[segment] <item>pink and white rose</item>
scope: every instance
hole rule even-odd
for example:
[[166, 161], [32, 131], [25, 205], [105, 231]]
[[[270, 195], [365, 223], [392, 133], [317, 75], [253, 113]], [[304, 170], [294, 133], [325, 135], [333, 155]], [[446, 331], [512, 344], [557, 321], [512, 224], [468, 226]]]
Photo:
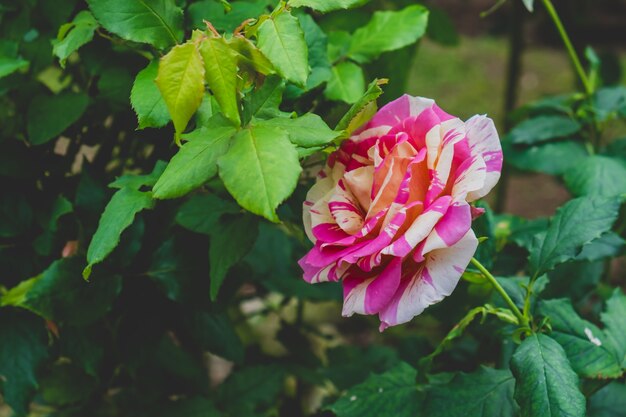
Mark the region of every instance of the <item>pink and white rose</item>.
[[430, 99], [406, 95], [385, 106], [363, 127], [331, 154], [315, 185], [311, 188], [304, 203], [304, 224], [308, 236], [315, 245], [300, 262], [305, 280], [311, 283], [342, 280], [344, 294], [343, 315], [362, 314], [378, 314], [381, 322], [380, 329], [407, 322], [430, 306], [452, 293], [476, 249], [478, 241], [471, 227], [472, 218], [480, 212], [469, 204], [486, 195], [499, 180], [502, 164], [501, 146], [493, 121], [485, 116], [474, 116], [465, 122], [444, 112]]

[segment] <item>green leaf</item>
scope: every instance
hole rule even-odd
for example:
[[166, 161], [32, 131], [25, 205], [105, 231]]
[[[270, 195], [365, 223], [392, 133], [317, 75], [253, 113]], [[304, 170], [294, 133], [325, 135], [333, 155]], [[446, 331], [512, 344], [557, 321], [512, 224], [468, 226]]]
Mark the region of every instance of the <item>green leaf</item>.
[[57, 39], [53, 41], [53, 53], [59, 60], [61, 67], [64, 68], [67, 59], [72, 53], [76, 51], [82, 46], [91, 41], [98, 26], [98, 22], [89, 11], [83, 10], [76, 15], [72, 22], [61, 26], [58, 33]]
[[259, 89], [247, 95], [244, 99], [243, 119], [246, 125], [253, 117], [259, 119], [271, 118], [280, 116], [282, 113], [279, 109], [285, 87], [284, 81], [280, 77], [275, 76], [268, 77]]
[[178, 43], [182, 38], [183, 33], [182, 26], [183, 17], [181, 9], [177, 7], [174, 0], [87, 0], [88, 5], [96, 18], [105, 29], [127, 40], [151, 44], [159, 49], [164, 49]]
[[175, 47], [160, 60], [156, 82], [169, 111], [178, 137], [185, 129], [189, 121], [200, 105], [204, 94], [204, 79], [205, 71], [201, 56], [196, 47], [193, 43], [187, 43]]
[[377, 111], [376, 100], [383, 92], [380, 86], [386, 83], [386, 80], [382, 80], [376, 79], [370, 83], [366, 91], [361, 98], [356, 101], [345, 115], [340, 120], [336, 127], [336, 131], [345, 130], [347, 135], [349, 135], [370, 120]]
[[180, 399], [163, 406], [160, 409], [156, 414], [157, 417], [221, 417], [222, 415], [215, 407], [209, 399], [202, 397], [193, 397], [191, 398]]
[[243, 361], [245, 353], [244, 347], [235, 330], [233, 325], [226, 314], [209, 313], [201, 311], [193, 311], [185, 321], [185, 325], [188, 329], [194, 340], [201, 348], [229, 360], [239, 363]]
[[0, 79], [17, 71], [25, 69], [29, 67], [29, 62], [23, 59], [14, 57], [4, 57], [0, 56]]
[[581, 376], [598, 379], [615, 378], [622, 376], [621, 360], [618, 361], [616, 354], [600, 329], [593, 324], [579, 317], [568, 299], [541, 301], [539, 305], [539, 313], [549, 318], [552, 329], [550, 336], [560, 344], [565, 351], [573, 369]]
[[580, 254], [576, 257], [575, 261], [586, 261], [591, 262], [611, 257], [616, 257], [621, 255], [626, 244], [626, 241], [614, 232], [608, 232], [586, 245], [583, 248]]
[[227, 274], [231, 267], [237, 263], [251, 250], [258, 235], [258, 223], [257, 218], [249, 215], [239, 216], [222, 216], [211, 234], [209, 254], [211, 289], [211, 299], [215, 300]]
[[22, 283], [5, 294], [0, 300], [2, 305], [10, 305], [27, 309], [32, 311], [46, 319], [77, 326], [82, 326], [92, 323], [110, 310], [114, 301], [120, 293], [122, 285], [121, 277], [116, 275], [95, 276], [92, 282], [85, 282], [81, 276], [81, 269], [83, 262], [79, 257], [61, 259], [54, 262], [40, 275]]
[[589, 155], [583, 144], [576, 141], [565, 141], [553, 142], [535, 146], [527, 147], [523, 147], [513, 146], [510, 141], [506, 140], [502, 142], [503, 144], [503, 149], [505, 156], [505, 161], [516, 168], [527, 171], [541, 172], [554, 175], [561, 175], [569, 169], [575, 167], [587, 158]]
[[297, 18], [286, 12], [282, 12], [275, 16], [269, 18], [262, 23], [258, 30], [258, 46], [261, 51], [272, 63], [280, 75], [284, 78], [300, 86], [305, 87], [308, 74], [308, 53], [304, 35]]
[[154, 59], [142, 70], [136, 76], [131, 92], [130, 98], [131, 104], [137, 115], [138, 121], [138, 129], [143, 129], [147, 127], [159, 128], [164, 126], [170, 121], [170, 117], [167, 106], [159, 89], [155, 82], [158, 72], [159, 63]]
[[45, 256], [49, 256], [52, 252], [55, 241], [55, 235], [58, 230], [58, 221], [64, 216], [73, 212], [73, 206], [67, 199], [60, 195], [55, 200], [50, 210], [47, 223], [43, 233], [34, 240], [33, 245], [38, 254]]
[[427, 35], [434, 41], [447, 46], [456, 46], [459, 42], [459, 36], [455, 24], [447, 13], [442, 9], [429, 5], [429, 18], [427, 30]]
[[70, 93], [68, 92], [53, 96], [39, 96], [34, 98], [29, 105], [27, 116], [27, 129], [29, 140], [33, 145], [41, 145], [57, 137], [80, 118], [84, 113], [87, 108], [89, 101], [88, 95], [81, 93]]
[[224, 115], [236, 125], [240, 124], [239, 106], [237, 95], [238, 68], [237, 63], [237, 53], [231, 49], [224, 39], [220, 38], [208, 38], [203, 40], [200, 46], [200, 53], [204, 62], [206, 80]]
[[565, 172], [564, 180], [568, 189], [575, 196], [588, 195], [611, 196], [626, 194], [626, 164], [618, 159], [605, 156], [595, 155], [588, 157], [579, 164]]
[[280, 221], [275, 212], [276, 207], [292, 193], [296, 186], [301, 169], [296, 151], [285, 132], [279, 129], [257, 126], [253, 126], [239, 132], [234, 138], [233, 144], [226, 154], [219, 159], [218, 163], [220, 176], [228, 190], [242, 207], [254, 213], [265, 217], [274, 222]]
[[308, 113], [304, 115], [296, 118], [286, 118], [278, 117], [271, 119], [259, 121], [255, 123], [258, 126], [276, 127], [281, 129], [288, 133], [292, 143], [302, 147], [312, 147], [325, 145], [331, 142], [341, 134], [329, 128], [327, 124], [318, 116], [312, 113]]
[[202, 194], [193, 196], [182, 205], [179, 209], [176, 216], [176, 222], [180, 225], [189, 230], [199, 233], [209, 235], [213, 233], [221, 216], [226, 213], [235, 214], [241, 211], [239, 207], [235, 204], [221, 199], [213, 194]]
[[585, 417], [585, 398], [578, 388], [578, 377], [571, 367], [564, 350], [559, 344], [548, 336], [536, 333], [527, 337], [515, 351], [511, 360], [511, 369], [516, 380], [515, 393], [515, 398], [520, 406], [522, 417], [543, 417], [547, 415], [553, 417]]
[[515, 144], [534, 144], [558, 138], [568, 137], [580, 131], [582, 127], [576, 120], [565, 116], [540, 116], [534, 118], [528, 119], [521, 123], [511, 130], [506, 139]]
[[378, 57], [381, 53], [396, 50], [414, 43], [425, 34], [428, 21], [428, 10], [422, 5], [412, 5], [400, 11], [377, 11], [366, 25], [356, 30], [353, 34], [348, 52], [349, 57], [360, 63], [366, 63]]
[[383, 374], [372, 375], [362, 383], [351, 388], [334, 403], [327, 408], [332, 411], [339, 417], [370, 417], [387, 415], [397, 417], [414, 417], [420, 414], [422, 407], [422, 399], [419, 394], [416, 383], [416, 370], [406, 363], [401, 363]]
[[159, 160], [155, 164], [153, 169], [150, 174], [143, 175], [129, 174], [120, 176], [107, 186], [110, 188], [117, 188], [119, 189], [127, 187], [139, 190], [143, 187], [152, 187], [157, 181], [164, 171], [168, 163]]
[[236, 55], [238, 64], [241, 69], [247, 71], [253, 75], [254, 78], [256, 72], [266, 75], [275, 74], [274, 68], [272, 64], [254, 44], [249, 40], [243, 37], [236, 36], [226, 41], [231, 49]]
[[167, 167], [153, 188], [154, 197], [158, 199], [176, 198], [182, 196], [199, 187], [211, 178], [217, 174], [217, 160], [227, 152], [232, 137], [236, 132], [235, 127], [219, 127], [209, 128], [203, 127], [184, 136], [189, 141], [183, 145], [169, 163]]
[[601, 122], [605, 122], [617, 116], [626, 117], [626, 87], [622, 86], [611, 86], [602, 88], [596, 91], [593, 98], [593, 110], [595, 111], [597, 119]]
[[85, 373], [78, 367], [70, 363], [54, 363], [40, 379], [40, 384], [39, 393], [46, 404], [62, 407], [87, 400], [96, 387], [96, 380]]
[[626, 332], [624, 332], [626, 325], [626, 297], [618, 287], [614, 291], [611, 297], [606, 304], [606, 310], [601, 315], [601, 319], [605, 326], [606, 337], [610, 340], [616, 351], [621, 365], [626, 369]]
[[192, 27], [196, 29], [206, 30], [206, 26], [203, 20], [209, 20], [218, 31], [231, 33], [247, 19], [257, 18], [265, 12], [267, 8], [268, 2], [263, 0], [246, 1], [240, 0], [229, 4], [230, 10], [226, 11], [224, 5], [217, 1], [213, 0], [204, 0], [191, 3], [186, 11], [186, 17], [188, 17]]
[[624, 417], [624, 410], [626, 410], [626, 384], [616, 382], [612, 382], [592, 395], [589, 400], [588, 417]]
[[218, 391], [219, 401], [226, 407], [234, 411], [244, 411], [242, 412], [232, 412], [228, 415], [253, 415], [252, 411], [259, 406], [275, 404], [275, 399], [283, 388], [285, 377], [285, 373], [284, 369], [276, 365], [261, 365], [259, 366], [248, 366], [231, 374], [225, 382], [219, 387]]
[[348, 9], [361, 6], [367, 3], [370, 0], [289, 0], [288, 4], [292, 7], [308, 7], [321, 12], [325, 13], [336, 10], [343, 9]]
[[310, 90], [329, 80], [331, 73], [331, 65], [328, 56], [328, 37], [311, 16], [307, 14], [299, 14], [298, 18], [303, 31], [308, 50], [308, 59], [311, 72], [307, 80], [306, 91]]
[[348, 61], [344, 61], [332, 67], [330, 79], [328, 81], [324, 94], [327, 99], [332, 100], [343, 101], [350, 104], [357, 102], [363, 94], [365, 89], [365, 81], [363, 71], [360, 66]]
[[529, 259], [531, 269], [535, 275], [540, 275], [550, 270], [558, 264], [571, 260], [579, 254], [583, 246], [610, 230], [618, 215], [621, 202], [619, 198], [609, 197], [582, 197], [571, 200], [559, 209], [550, 224], [545, 235], [538, 235], [534, 242]]
[[3, 388], [3, 401], [10, 406], [17, 415], [22, 416], [26, 415], [28, 411], [28, 405], [31, 394], [37, 387], [36, 371], [47, 356], [47, 337], [43, 321], [37, 317], [30, 314], [16, 312], [3, 307], [0, 311], [0, 358], [0, 388]]
[[90, 243], [87, 254], [87, 260], [88, 264], [82, 273], [85, 279], [89, 278], [93, 265], [103, 261], [113, 250], [118, 245], [122, 233], [127, 227], [131, 225], [137, 213], [143, 210], [152, 208], [154, 203], [151, 193], [142, 192], [129, 188], [123, 188], [115, 193], [107, 205], [101, 217], [96, 231]]
[[428, 394], [424, 415], [431, 417], [515, 417], [518, 412], [518, 407], [513, 398], [515, 383], [513, 376], [509, 370], [500, 370], [481, 366], [478, 371], [470, 374], [461, 373], [456, 375], [449, 383], [441, 385], [433, 385]]
[[527, 9], [529, 12], [533, 12], [534, 6], [534, 0], [522, 0], [522, 1], [524, 5]]

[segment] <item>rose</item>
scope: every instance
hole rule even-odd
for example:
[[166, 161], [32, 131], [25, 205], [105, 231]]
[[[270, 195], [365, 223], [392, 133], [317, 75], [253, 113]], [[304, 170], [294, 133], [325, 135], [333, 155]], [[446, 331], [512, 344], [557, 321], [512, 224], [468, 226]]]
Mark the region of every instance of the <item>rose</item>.
[[405, 95], [384, 107], [363, 127], [331, 154], [315, 185], [311, 188], [304, 203], [304, 223], [307, 235], [315, 245], [300, 262], [305, 280], [311, 283], [342, 280], [344, 294], [343, 315], [362, 314], [378, 314], [381, 321], [380, 329], [407, 322], [431, 305], [450, 295], [474, 253], [478, 243], [471, 226], [472, 218], [480, 213], [479, 209], [471, 207], [469, 203], [486, 195], [499, 180], [502, 163], [502, 154], [498, 135], [492, 120], [484, 116], [474, 116], [465, 122], [444, 112], [430, 99]]

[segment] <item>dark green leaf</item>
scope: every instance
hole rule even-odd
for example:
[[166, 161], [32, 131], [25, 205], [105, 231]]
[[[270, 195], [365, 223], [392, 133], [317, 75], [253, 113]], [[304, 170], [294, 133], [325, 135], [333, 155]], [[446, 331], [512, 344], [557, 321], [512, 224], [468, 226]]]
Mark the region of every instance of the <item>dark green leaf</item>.
[[109, 311], [113, 302], [120, 293], [122, 284], [121, 277], [96, 274], [91, 282], [85, 282], [81, 276], [81, 270], [83, 263], [79, 257], [61, 259], [52, 263], [48, 269], [38, 276], [22, 283], [2, 296], [0, 304], [25, 308], [34, 312], [49, 320], [80, 326], [88, 324], [96, 320]]
[[573, 308], [570, 301], [566, 299], [541, 301], [539, 305], [539, 312], [550, 319], [552, 330], [550, 336], [560, 344], [564, 349], [573, 369], [581, 376], [598, 379], [611, 378], [616, 378], [622, 375], [621, 362], [614, 351], [601, 330], [593, 324], [579, 317]]
[[197, 344], [212, 353], [234, 362], [239, 363], [243, 361], [245, 352], [244, 347], [227, 315], [223, 314], [210, 313], [199, 311], [195, 311], [190, 313], [185, 323], [189, 331]]
[[469, 374], [462, 373], [458, 374], [448, 383], [444, 385], [435, 385], [428, 391], [427, 402], [424, 412], [428, 417], [513, 417], [517, 415], [518, 407], [513, 398], [515, 383], [513, 376], [509, 370], [499, 370], [482, 366], [476, 372]]
[[597, 392], [589, 398], [589, 405], [587, 417], [624, 417], [626, 408], [626, 385], [617, 382], [613, 382], [608, 385]]
[[543, 417], [547, 415], [554, 417], [585, 417], [585, 398], [578, 388], [578, 377], [571, 367], [564, 350], [556, 341], [543, 334], [532, 334], [526, 338], [516, 350], [511, 360], [511, 369], [516, 380], [515, 393], [515, 398], [520, 406], [522, 417]]
[[598, 155], [594, 155], [584, 159], [583, 161], [565, 172], [564, 179], [567, 187], [574, 196], [589, 195], [612, 196], [626, 194], [626, 163], [614, 158]]
[[530, 171], [541, 172], [554, 175], [560, 175], [564, 173], [569, 169], [574, 168], [589, 156], [588, 152], [581, 143], [573, 141], [563, 141], [548, 143], [541, 145], [526, 147], [513, 146], [510, 141], [506, 140], [503, 143], [503, 149], [505, 156], [505, 161], [515, 167], [525, 171]]
[[232, 137], [237, 130], [233, 127], [217, 127], [209, 128], [204, 127], [183, 136], [190, 141], [183, 145], [169, 163], [167, 167], [154, 186], [153, 190], [155, 198], [163, 199], [180, 197], [199, 187], [217, 174], [217, 160], [227, 152]]
[[252, 216], [247, 215], [243, 216], [226, 216], [222, 217], [213, 230], [211, 235], [209, 255], [211, 286], [211, 299], [216, 300], [220, 288], [230, 268], [242, 259], [250, 250], [254, 244], [258, 233], [258, 226], [257, 219]]
[[227, 12], [222, 4], [214, 0], [204, 0], [191, 3], [186, 12], [186, 16], [188, 16], [192, 27], [196, 29], [207, 29], [204, 20], [208, 20], [219, 32], [232, 32], [244, 21], [251, 18], [257, 18], [267, 10], [267, 1], [260, 0], [252, 1], [245, 1], [239, 0], [230, 4], [231, 9]]
[[88, 97], [83, 93], [62, 93], [55, 96], [39, 96], [34, 98], [30, 104], [27, 116], [27, 129], [30, 142], [35, 145], [40, 145], [45, 143], [58, 136], [81, 117], [87, 108], [89, 101]]
[[455, 24], [447, 13], [442, 9], [431, 6], [429, 6], [429, 14], [427, 31], [427, 35], [434, 41], [447, 46], [456, 46], [459, 42], [459, 35], [456, 29]]
[[103, 261], [113, 250], [119, 243], [121, 234], [126, 228], [132, 224], [136, 214], [145, 209], [152, 208], [154, 203], [151, 193], [142, 192], [129, 188], [123, 188], [115, 193], [107, 205], [99, 221], [98, 228], [93, 236], [87, 252], [87, 260], [88, 264], [83, 273], [85, 280], [89, 278], [93, 265]]
[[606, 327], [605, 328], [606, 337], [610, 340], [612, 345], [615, 349], [622, 367], [626, 367], [626, 333], [624, 330], [626, 326], [626, 297], [621, 290], [618, 288], [614, 290], [613, 294], [606, 304], [606, 310], [602, 313], [601, 318]]
[[96, 18], [105, 29], [127, 40], [146, 43], [150, 44], [160, 49], [164, 49], [177, 43], [181, 40], [183, 34], [182, 27], [182, 10], [176, 6], [174, 0], [86, 0], [90, 8]]
[[195, 195], [185, 202], [180, 208], [176, 216], [176, 222], [187, 229], [195, 232], [209, 235], [213, 233], [222, 214], [236, 214], [241, 210], [237, 205], [222, 199], [213, 194], [201, 194]]
[[620, 237], [617, 233], [611, 232], [607, 232], [598, 238], [587, 244], [583, 248], [580, 254], [576, 257], [576, 261], [587, 261], [591, 262], [610, 257], [616, 257], [621, 255], [626, 244], [626, 241]]
[[194, 398], [181, 399], [163, 406], [161, 411], [157, 413], [157, 417], [221, 417], [222, 415], [215, 407], [211, 401], [203, 397], [192, 397]]
[[626, 117], [626, 87], [622, 86], [603, 87], [595, 92], [593, 99], [593, 105], [599, 121], [604, 122], [616, 116]]
[[34, 240], [33, 245], [38, 254], [45, 256], [51, 255], [55, 241], [55, 235], [58, 230], [58, 223], [61, 218], [67, 214], [72, 213], [73, 209], [72, 204], [66, 199], [63, 196], [59, 195], [54, 202], [51, 207], [48, 220], [43, 233]]
[[[284, 369], [276, 365], [263, 365], [259, 366], [250, 366], [234, 372], [220, 387], [218, 393], [220, 402], [230, 409], [238, 410], [245, 410], [249, 413], [255, 409], [255, 406], [262, 405], [270, 405], [275, 403], [275, 399], [278, 394], [282, 390], [285, 377], [285, 373]], [[242, 413], [232, 413], [232, 415], [246, 415]]]
[[401, 363], [383, 374], [372, 375], [362, 383], [351, 388], [334, 403], [327, 408], [332, 411], [339, 417], [370, 417], [386, 415], [397, 417], [414, 417], [418, 415], [423, 406], [416, 384], [416, 370], [406, 363]]
[[301, 169], [296, 151], [285, 132], [279, 129], [257, 126], [253, 126], [239, 132], [234, 138], [234, 143], [227, 153], [218, 160], [219, 173], [226, 187], [240, 205], [253, 213], [263, 216], [277, 223], [278, 218], [275, 212], [276, 207], [292, 193], [296, 185]]
[[415, 42], [424, 35], [428, 21], [428, 11], [423, 5], [412, 5], [400, 11], [376, 11], [368, 24], [355, 31], [352, 37], [348, 52], [348, 56], [358, 62], [363, 63], [368, 62], [376, 58], [382, 53], [402, 48]]
[[563, 116], [541, 116], [529, 119], [519, 124], [508, 134], [506, 139], [514, 144], [534, 144], [558, 138], [568, 137], [578, 132], [582, 127], [579, 123], [571, 118]]
[[576, 257], [580, 252], [583, 246], [610, 230], [618, 215], [621, 202], [620, 198], [610, 197], [582, 197], [570, 201], [558, 210], [545, 234], [538, 235], [534, 241], [529, 260], [531, 268], [536, 276], [550, 270], [559, 263], [566, 262]]
[[170, 116], [164, 100], [155, 82], [158, 70], [158, 61], [154, 60], [149, 63], [148, 66], [138, 73], [135, 79], [131, 92], [130, 98], [131, 104], [137, 115], [138, 121], [138, 129], [143, 129], [147, 127], [152, 127], [157, 128], [165, 126], [170, 120]]
[[37, 386], [36, 371], [47, 356], [47, 337], [43, 321], [37, 317], [30, 314], [16, 312], [6, 308], [0, 308], [0, 376], [2, 380], [3, 394], [4, 401], [12, 408], [17, 415], [26, 415], [30, 396]]
[[68, 363], [57, 363], [47, 373], [40, 378], [40, 392], [43, 399], [47, 404], [58, 406], [64, 406], [86, 400], [96, 387], [96, 380], [83, 372], [80, 368]]

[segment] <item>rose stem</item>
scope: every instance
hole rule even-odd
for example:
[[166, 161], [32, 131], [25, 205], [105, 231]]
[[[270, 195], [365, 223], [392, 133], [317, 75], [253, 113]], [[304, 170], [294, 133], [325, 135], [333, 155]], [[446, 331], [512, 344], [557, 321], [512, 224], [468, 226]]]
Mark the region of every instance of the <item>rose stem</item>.
[[522, 326], [528, 326], [528, 320], [522, 313], [509, 296], [503, 288], [497, 281], [493, 275], [475, 258], [471, 258], [471, 262], [490, 282], [496, 290], [502, 297], [511, 309], [514, 314], [517, 318]]
[[564, 43], [572, 61], [588, 96], [593, 93], [593, 88], [589, 81], [577, 54], [563, 25], [551, 1], [552, 0], [542, 0], [546, 9], [553, 21]]

